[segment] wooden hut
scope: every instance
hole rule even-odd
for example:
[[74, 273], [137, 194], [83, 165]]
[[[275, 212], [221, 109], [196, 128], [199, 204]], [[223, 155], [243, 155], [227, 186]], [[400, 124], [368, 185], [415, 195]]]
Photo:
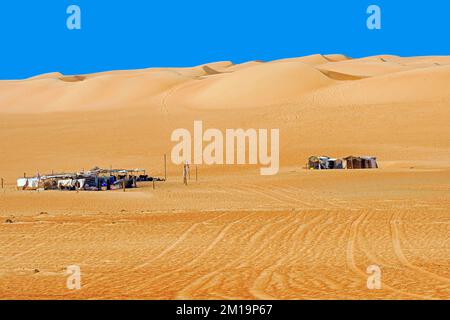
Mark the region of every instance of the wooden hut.
[[343, 159], [346, 163], [346, 168], [349, 169], [373, 169], [378, 168], [377, 160], [376, 157], [369, 156], [357, 157], [353, 156], [349, 156]]

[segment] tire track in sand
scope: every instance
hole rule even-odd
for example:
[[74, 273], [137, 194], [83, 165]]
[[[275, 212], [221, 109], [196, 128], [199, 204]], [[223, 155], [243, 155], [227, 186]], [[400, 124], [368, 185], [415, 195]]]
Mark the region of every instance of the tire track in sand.
[[263, 192], [269, 193], [281, 199], [287, 203], [291, 204], [292, 202], [302, 205], [309, 209], [317, 208], [314, 204], [301, 200], [294, 195], [292, 196], [288, 195], [290, 194], [294, 194], [287, 189], [288, 188], [280, 187], [275, 185], [273, 186], [274, 188], [269, 189], [256, 185], [252, 185], [248, 184], [246, 185], [252, 188], [257, 188]]
[[[265, 300], [274, 300], [278, 298], [271, 295], [266, 292], [266, 288], [269, 286], [274, 274], [275, 270], [284, 264], [289, 259], [292, 254], [292, 246], [288, 253], [284, 255], [279, 259], [272, 265], [266, 268], [260, 272], [253, 282], [250, 288], [249, 287], [249, 291], [256, 299]], [[312, 226], [319, 220], [323, 217], [319, 215], [310, 220], [306, 223], [300, 224], [293, 233], [292, 236], [294, 238], [299, 238], [301, 234], [305, 232], [308, 226]]]
[[[37, 249], [46, 245], [49, 242], [44, 240], [26, 250], [13, 255], [2, 261], [0, 261], [0, 268], [2, 268], [5, 264], [14, 260]], [[79, 227], [74, 230], [73, 230], [68, 233], [64, 233], [56, 237], [52, 237], [51, 240], [53, 242], [56, 240], [78, 233], [79, 231], [84, 229], [88, 227], [93, 223], [91, 222], [90, 222], [86, 224]], [[37, 235], [41, 235], [46, 232], [41, 232]], [[48, 232], [49, 229], [45, 230]]]
[[[367, 279], [368, 274], [358, 268], [355, 261], [354, 256], [356, 242], [361, 224], [366, 218], [369, 212], [362, 212], [358, 217], [358, 218], [353, 221], [350, 226], [349, 236], [347, 248], [347, 265], [354, 273], [359, 274], [364, 280], [368, 280]], [[432, 299], [432, 297], [405, 292], [397, 289], [384, 283], [382, 283], [383, 288], [390, 290], [396, 293], [408, 296], [415, 298], [424, 299]]]
[[395, 253], [397, 257], [403, 265], [417, 272], [425, 275], [436, 280], [449, 284], [450, 284], [450, 279], [436, 274], [425, 269], [414, 265], [407, 259], [403, 252], [401, 245], [401, 237], [406, 238], [401, 233], [400, 229], [397, 224], [401, 224], [401, 219], [400, 212], [396, 211], [391, 217], [390, 223], [391, 229], [392, 239], [392, 243]]
[[228, 223], [222, 228], [209, 245], [198, 254], [194, 259], [190, 261], [186, 264], [181, 267], [171, 271], [162, 273], [155, 277], [152, 277], [152, 282], [159, 279], [188, 270], [199, 260], [203, 257], [215, 247], [225, 236], [230, 229], [242, 220], [258, 213], [248, 213], [238, 219]]
[[[213, 271], [207, 273], [194, 280], [182, 289], [177, 292], [175, 299], [193, 299], [194, 297], [193, 293], [198, 292], [200, 288], [211, 282], [213, 278], [220, 275], [224, 271], [230, 268], [235, 264], [242, 265], [242, 261], [232, 260], [220, 268]], [[261, 238], [259, 242], [257, 237], [251, 236], [252, 240], [258, 243], [257, 249], [252, 244], [253, 252], [256, 256], [257, 255], [262, 251], [267, 249], [266, 243], [270, 243], [276, 236], [277, 238], [279, 234], [284, 234], [285, 231], [292, 227], [292, 224], [288, 224], [283, 222], [282, 226], [276, 231], [272, 232], [269, 237], [263, 237], [265, 232], [262, 232], [262, 229], [266, 229], [264, 226], [254, 234], [259, 233], [262, 239]], [[247, 260], [255, 261], [250, 256], [246, 258]], [[279, 222], [274, 222], [270, 224], [272, 226]], [[272, 228], [267, 227], [268, 230]]]
[[300, 205], [305, 206], [301, 208], [311, 209], [318, 208], [309, 203], [285, 194], [280, 193], [274, 190], [265, 188], [257, 185], [251, 184], [241, 184], [239, 188], [247, 192], [251, 192], [255, 194], [259, 194], [265, 197], [276, 201], [286, 206], [285, 209], [292, 208], [293, 205]]
[[143, 268], [149, 265], [153, 262], [159, 259], [164, 256], [171, 251], [181, 243], [199, 226], [204, 223], [212, 221], [221, 217], [227, 214], [229, 214], [229, 212], [225, 212], [217, 216], [211, 217], [213, 218], [206, 219], [200, 222], [197, 222], [193, 224], [182, 232], [182, 234], [174, 241], [159, 254], [156, 256], [143, 263], [138, 265], [133, 268], [135, 271]]

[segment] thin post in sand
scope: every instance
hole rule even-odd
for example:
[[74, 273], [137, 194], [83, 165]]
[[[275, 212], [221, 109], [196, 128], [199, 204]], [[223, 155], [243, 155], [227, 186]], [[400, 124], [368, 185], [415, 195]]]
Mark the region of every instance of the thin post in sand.
[[122, 184], [123, 192], [127, 191], [126, 190], [125, 185], [125, 179], [122, 180]]
[[183, 183], [186, 187], [188, 184], [188, 167], [187, 163], [184, 163], [183, 166]]
[[153, 189], [155, 189], [155, 181], [153, 178], [152, 181]]
[[1, 187], [3, 190], [4, 186], [4, 180], [5, 179], [1, 178]]
[[196, 183], [198, 180], [198, 173], [197, 164], [195, 167], [195, 173]]

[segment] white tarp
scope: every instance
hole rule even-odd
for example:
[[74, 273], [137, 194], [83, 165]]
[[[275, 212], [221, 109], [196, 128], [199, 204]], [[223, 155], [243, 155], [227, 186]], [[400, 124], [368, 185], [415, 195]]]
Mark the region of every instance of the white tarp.
[[58, 181], [58, 188], [70, 188], [75, 187], [76, 180], [70, 179], [63, 179]]
[[17, 180], [17, 186], [18, 188], [22, 188], [26, 186], [27, 184], [28, 179], [26, 178], [20, 178], [18, 179]]
[[17, 179], [17, 186], [18, 188], [27, 189], [38, 189], [39, 183], [39, 178], [21, 178]]
[[84, 189], [85, 184], [86, 180], [87, 179], [77, 179], [76, 181], [76, 185], [77, 189]]
[[83, 189], [85, 185], [86, 179], [63, 179], [58, 181], [58, 188], [72, 188]]

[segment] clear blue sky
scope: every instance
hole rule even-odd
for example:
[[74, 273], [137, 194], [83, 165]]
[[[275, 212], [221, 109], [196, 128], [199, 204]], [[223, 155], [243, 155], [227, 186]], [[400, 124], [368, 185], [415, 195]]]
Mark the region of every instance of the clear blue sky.
[[[106, 70], [166, 66], [190, 66], [218, 60], [231, 60], [237, 63], [255, 59], [268, 60], [318, 53], [342, 53], [355, 57], [384, 53], [407, 56], [416, 55], [450, 55], [450, 1], [446, 0], [326, 0], [316, 1], [286, 0], [255, 1], [249, 0], [59, 0], [9, 0], [0, 2], [0, 38], [1, 44], [0, 79], [12, 79], [23, 78], [42, 73], [57, 71], [67, 74], [85, 73]], [[382, 30], [371, 31], [366, 28], [366, 9], [371, 4], [378, 4], [382, 10]], [[72, 4], [80, 5], [81, 10], [82, 30], [68, 30], [66, 26], [66, 8]]]

